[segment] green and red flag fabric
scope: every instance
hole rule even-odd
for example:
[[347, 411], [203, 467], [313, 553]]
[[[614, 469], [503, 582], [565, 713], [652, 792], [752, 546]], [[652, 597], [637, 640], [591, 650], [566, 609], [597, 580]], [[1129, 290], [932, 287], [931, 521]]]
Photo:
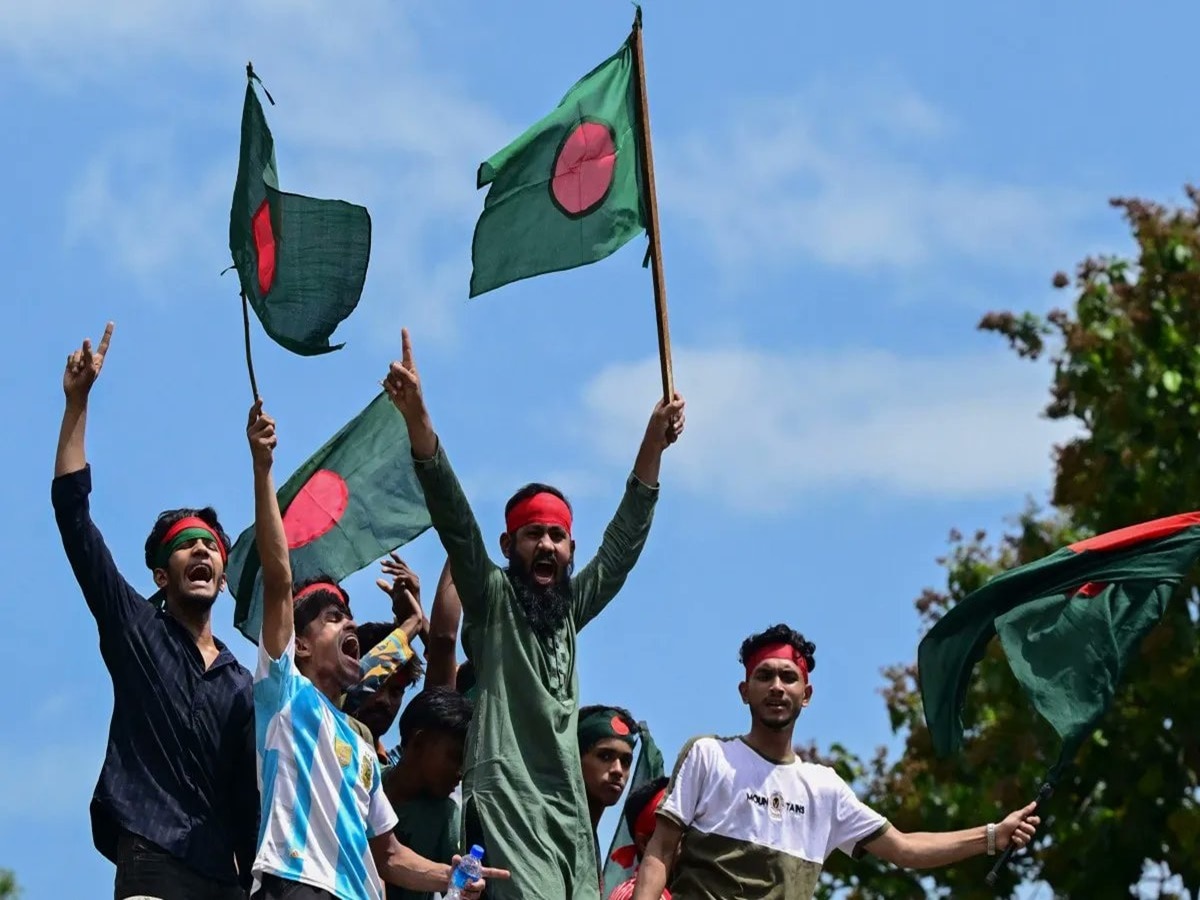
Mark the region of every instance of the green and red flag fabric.
[[490, 186], [472, 240], [471, 298], [517, 280], [592, 263], [609, 256], [645, 229], [637, 82], [631, 36], [618, 51], [575, 84], [552, 112], [478, 167], [477, 187]]
[[[423, 493], [413, 468], [407, 428], [401, 415], [383, 392], [299, 468], [277, 492], [295, 584], [320, 576], [339, 581], [421, 534], [431, 525]], [[262, 600], [260, 563], [252, 525], [239, 536], [230, 553], [226, 579], [235, 598], [235, 627], [256, 644], [261, 630]]]
[[[604, 860], [602, 873], [603, 897], [607, 898], [616, 887], [632, 877], [637, 867], [636, 855], [633, 851], [634, 841], [624, 815], [620, 815], [607, 855]], [[642, 785], [665, 776], [663, 757], [645, 721], [638, 723], [639, 728], [640, 748], [638, 758], [626, 792], [626, 797]]]
[[371, 222], [367, 209], [343, 201], [319, 199], [283, 192], [279, 188], [273, 139], [252, 83], [257, 78], [249, 68], [242, 120], [240, 159], [230, 218], [229, 246], [242, 289], [267, 333], [284, 348], [301, 355], [317, 355], [341, 348], [328, 340], [340, 322], [351, 314], [359, 302], [367, 271], [371, 240]]
[[936, 753], [944, 756], [961, 748], [963, 736], [962, 714], [971, 673], [993, 635], [998, 635], [1011, 669], [1036, 708], [1063, 740], [1059, 763], [1068, 762], [1110, 705], [1122, 674], [1145, 634], [1161, 619], [1171, 595], [1200, 555], [1200, 512], [1190, 512], [1135, 525], [1076, 542], [1040, 560], [1000, 574], [949, 610], [921, 641], [918, 652], [918, 672], [925, 717]]

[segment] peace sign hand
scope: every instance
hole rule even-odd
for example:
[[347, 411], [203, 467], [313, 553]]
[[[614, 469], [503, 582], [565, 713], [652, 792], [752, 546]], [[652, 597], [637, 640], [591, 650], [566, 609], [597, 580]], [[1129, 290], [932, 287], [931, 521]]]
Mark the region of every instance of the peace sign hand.
[[112, 322], [108, 322], [97, 349], [93, 351], [90, 339], [84, 339], [80, 348], [68, 355], [63, 378], [63, 386], [68, 402], [85, 403], [92, 387], [100, 372], [107, 354], [114, 326]]
[[402, 330], [402, 357], [401, 361], [391, 363], [388, 373], [382, 384], [397, 409], [410, 421], [418, 419], [425, 414], [420, 379], [413, 359], [411, 341], [407, 328]]

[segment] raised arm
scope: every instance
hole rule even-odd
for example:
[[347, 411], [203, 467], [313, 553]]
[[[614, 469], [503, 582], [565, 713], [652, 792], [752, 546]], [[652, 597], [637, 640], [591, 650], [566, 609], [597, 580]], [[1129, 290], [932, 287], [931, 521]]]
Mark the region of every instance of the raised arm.
[[464, 611], [467, 615], [483, 617], [487, 611], [488, 582], [499, 570], [488, 556], [486, 546], [474, 515], [434, 430], [424, 401], [421, 383], [413, 357], [410, 337], [406, 328], [402, 333], [403, 353], [401, 361], [392, 363], [383, 384], [385, 390], [406, 421], [415, 470], [422, 486], [431, 520], [447, 553], [454, 580], [458, 588]]
[[671, 819], [658, 815], [655, 827], [655, 831], [648, 844], [638, 871], [637, 881], [631, 900], [661, 900], [664, 893], [683, 831], [682, 827]]
[[68, 355], [63, 378], [63, 387], [66, 399], [57, 447], [54, 473], [56, 477], [79, 471], [86, 468], [85, 435], [88, 400], [91, 388], [100, 373], [110, 342], [114, 327], [113, 322], [108, 322], [98, 347], [93, 351], [90, 339], [84, 339], [81, 348]]
[[574, 615], [577, 628], [581, 629], [603, 610], [621, 588], [640, 555], [648, 535], [656, 502], [662, 453], [682, 435], [684, 424], [684, 399], [678, 393], [669, 405], [660, 399], [652, 413], [635, 461], [633, 472], [615, 516], [608, 526], [596, 555], [580, 572], [575, 581], [573, 593]]
[[[891, 828], [864, 846], [870, 853], [898, 866], [911, 869], [926, 869], [949, 865], [970, 857], [986, 853], [988, 849], [987, 825], [951, 832], [917, 832], [907, 833]], [[1033, 837], [1041, 819], [1033, 814], [1037, 803], [1032, 803], [1022, 809], [1016, 810], [995, 826], [995, 851], [1004, 851], [1011, 841], [1018, 849], [1026, 846]]]
[[262, 412], [262, 401], [260, 397], [250, 409], [247, 432], [253, 463], [255, 507], [255, 539], [260, 559], [263, 595], [262, 646], [271, 659], [281, 659], [293, 637], [292, 578], [287, 542], [272, 475], [273, 452], [277, 442], [274, 420]]
[[462, 609], [448, 559], [439, 579], [431, 609], [428, 636], [426, 642], [426, 687], [443, 686], [454, 689], [457, 672], [457, 641]]

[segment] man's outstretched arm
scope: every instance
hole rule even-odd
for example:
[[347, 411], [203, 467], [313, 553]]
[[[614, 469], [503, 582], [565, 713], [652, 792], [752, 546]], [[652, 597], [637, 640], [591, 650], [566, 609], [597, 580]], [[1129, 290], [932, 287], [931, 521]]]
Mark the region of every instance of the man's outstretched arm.
[[[369, 843], [372, 855], [382, 879], [389, 884], [419, 892], [444, 892], [448, 889], [453, 866], [431, 861], [402, 844], [390, 832], [371, 839]], [[483, 867], [483, 880], [469, 884], [463, 892], [464, 898], [478, 898], [486, 884], [487, 879], [505, 880], [511, 876], [508, 870]], [[455, 865], [459, 857], [454, 857]]]
[[401, 361], [392, 363], [382, 386], [405, 419], [416, 473], [422, 486], [431, 520], [446, 551], [465, 614], [482, 618], [487, 612], [487, 581], [497, 569], [488, 556], [485, 543], [469, 503], [439, 442], [424, 401], [420, 377], [417, 372], [408, 330], [402, 330], [403, 355]]
[[[872, 854], [901, 867], [913, 869], [925, 869], [946, 866], [988, 852], [987, 825], [951, 832], [920, 832], [904, 833], [892, 827], [863, 847]], [[1031, 841], [1041, 818], [1032, 815], [1037, 803], [1033, 803], [1011, 813], [1003, 820], [995, 825], [995, 850], [1001, 853], [1011, 842], [1021, 849]]]
[[684, 426], [684, 399], [677, 393], [670, 404], [660, 400], [653, 410], [621, 502], [614, 517], [608, 526], [596, 555], [579, 574], [574, 585], [574, 617], [579, 630], [601, 612], [621, 588], [640, 555], [649, 532], [656, 502], [662, 454], [682, 434]]
[[263, 591], [262, 647], [272, 660], [281, 660], [293, 636], [292, 579], [287, 542], [272, 475], [273, 453], [277, 443], [274, 420], [263, 413], [261, 397], [250, 409], [247, 432], [253, 463], [255, 507], [255, 540], [260, 559]]

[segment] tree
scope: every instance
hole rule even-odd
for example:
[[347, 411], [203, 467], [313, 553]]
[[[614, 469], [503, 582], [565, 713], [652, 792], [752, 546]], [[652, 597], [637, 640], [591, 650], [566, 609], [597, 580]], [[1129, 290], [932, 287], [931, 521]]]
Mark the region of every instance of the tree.
[[[951, 534], [944, 589], [925, 591], [915, 605], [924, 628], [998, 571], [1039, 558], [1076, 539], [1171, 513], [1200, 508], [1200, 191], [1188, 187], [1189, 205], [1174, 209], [1132, 198], [1112, 200], [1131, 226], [1137, 256], [1087, 258], [1071, 278], [1060, 271], [1052, 283], [1075, 294], [1071, 308], [1046, 314], [989, 313], [979, 328], [1002, 335], [1020, 356], [1035, 361], [1049, 355], [1053, 373], [1047, 417], [1077, 421], [1079, 436], [1055, 449], [1056, 475], [1049, 509], [1026, 508], [1009, 533], [990, 544], [985, 533]], [[959, 900], [1012, 895], [1017, 882], [1038, 879], [1048, 882], [1058, 897], [1123, 897], [1134, 884], [1160, 898], [1200, 896], [1200, 599], [1195, 576], [1176, 593], [1160, 625], [1148, 635], [1105, 719], [1061, 778], [1033, 853], [1018, 854], [994, 890], [983, 885], [986, 864], [977, 860], [917, 878], [873, 860], [830, 860], [820, 895], [857, 898], [951, 896]], [[887, 667], [885, 697], [893, 731], [904, 736], [904, 754], [892, 763], [882, 750], [867, 762], [840, 748], [800, 748], [806, 755], [830, 762], [859, 789], [863, 798], [901, 828], [942, 830], [986, 822], [1032, 798], [1059, 751], [1056, 735], [1034, 712], [994, 641], [976, 670], [966, 706], [966, 745], [958, 758], [935, 759], [922, 715], [914, 664]]]
[[17, 900], [20, 896], [20, 890], [16, 882], [14, 873], [6, 869], [0, 869], [0, 900]]

